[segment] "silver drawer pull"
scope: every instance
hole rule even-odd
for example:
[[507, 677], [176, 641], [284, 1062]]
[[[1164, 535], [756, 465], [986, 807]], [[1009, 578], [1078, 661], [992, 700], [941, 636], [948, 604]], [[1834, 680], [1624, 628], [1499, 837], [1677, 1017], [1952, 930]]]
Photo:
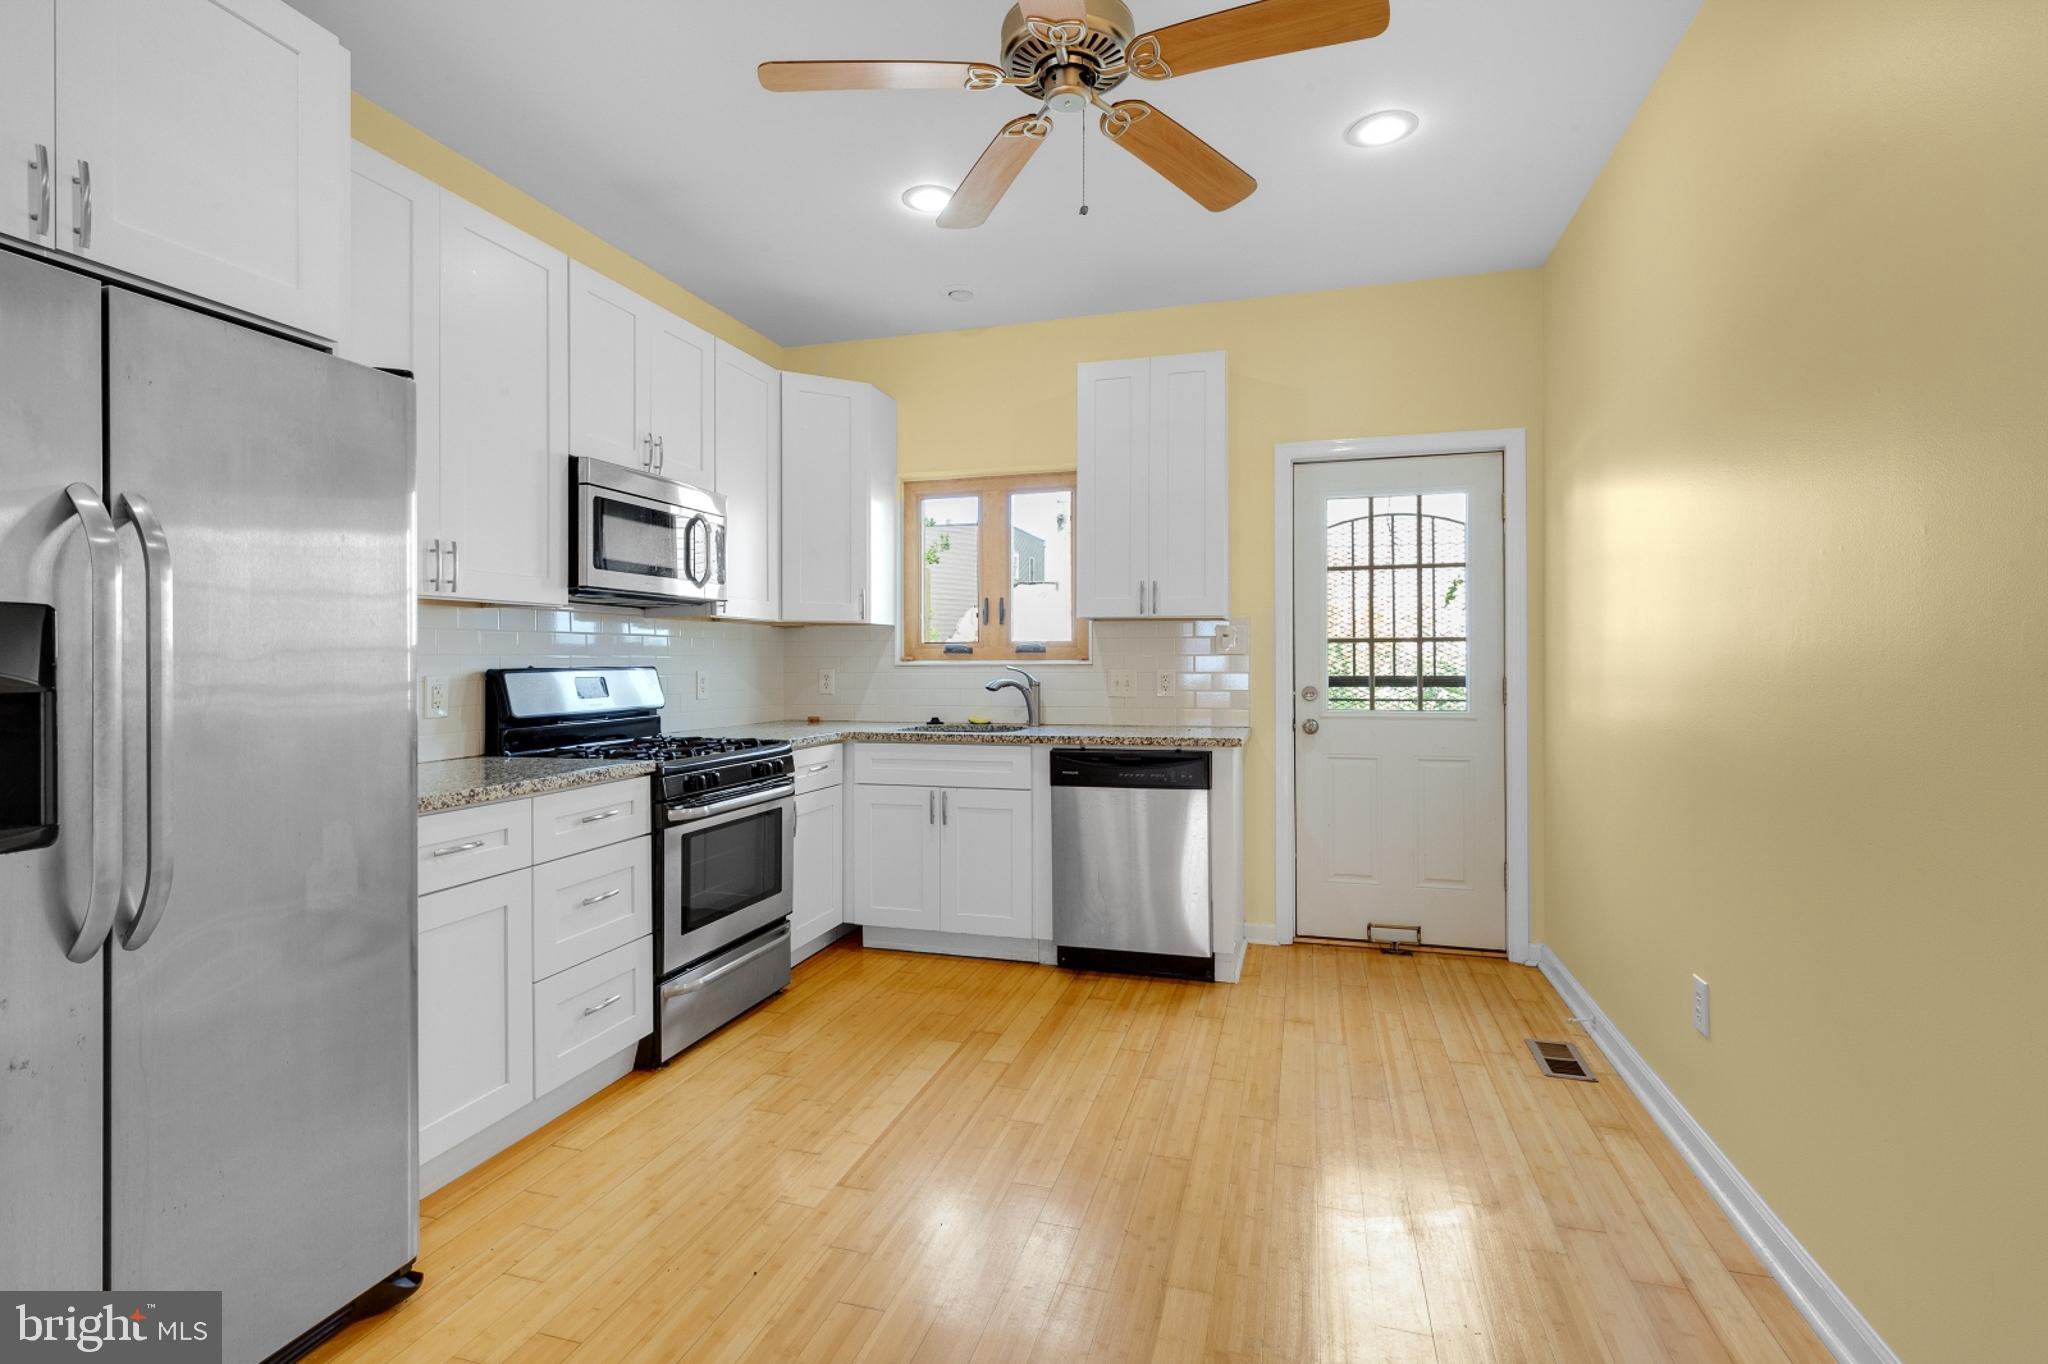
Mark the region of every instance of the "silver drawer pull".
[[432, 856], [438, 858], [486, 847], [486, 839], [475, 839], [460, 843], [446, 846], [433, 850]]
[[778, 950], [788, 950], [790, 940], [788, 930], [784, 928], [744, 955], [721, 965], [695, 980], [678, 979], [673, 983], [663, 985], [659, 992], [662, 1000], [666, 1001], [697, 992], [746, 965]]
[[583, 816], [580, 822], [584, 824], [591, 824], [615, 817], [623, 812], [624, 807], [614, 807], [610, 809]]
[[831, 767], [833, 763], [827, 762], [808, 767], [804, 770], [807, 775], [828, 771]]
[[624, 997], [620, 994], [615, 994], [598, 1004], [587, 1006], [581, 1011], [585, 1017], [599, 1012], [620, 1001]]
[[591, 906], [618, 896], [623, 893], [623, 888], [614, 888], [583, 899], [579, 904], [584, 907]]

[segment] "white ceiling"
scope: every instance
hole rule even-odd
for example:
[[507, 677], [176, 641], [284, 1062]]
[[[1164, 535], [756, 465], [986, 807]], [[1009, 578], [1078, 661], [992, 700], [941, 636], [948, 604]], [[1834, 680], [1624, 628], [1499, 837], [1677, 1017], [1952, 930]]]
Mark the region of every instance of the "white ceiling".
[[[1259, 192], [1231, 212], [1209, 215], [1087, 124], [1089, 216], [1079, 216], [1081, 119], [1064, 118], [986, 227], [945, 232], [899, 204], [909, 185], [958, 182], [1000, 125], [1031, 107], [1018, 91], [767, 94], [753, 75], [761, 60], [842, 57], [996, 60], [1005, 0], [386, 0], [291, 0], [343, 39], [361, 92], [784, 345], [902, 334], [1534, 266], [1544, 261], [1698, 7], [1698, 0], [1396, 0], [1391, 28], [1379, 39], [1134, 87], [1258, 177]], [[1357, 150], [1340, 135], [1362, 113], [1390, 106], [1417, 111], [1422, 130], [1393, 148]], [[1227, 0], [1131, 0], [1141, 29], [1227, 7]]]

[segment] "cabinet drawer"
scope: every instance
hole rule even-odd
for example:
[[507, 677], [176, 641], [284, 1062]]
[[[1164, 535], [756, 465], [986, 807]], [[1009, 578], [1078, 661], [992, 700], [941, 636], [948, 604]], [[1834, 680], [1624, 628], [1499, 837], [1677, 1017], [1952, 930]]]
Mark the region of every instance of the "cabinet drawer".
[[533, 1091], [536, 1098], [651, 1032], [654, 994], [651, 937], [643, 937], [533, 984]]
[[652, 931], [651, 838], [642, 837], [542, 864], [533, 869], [533, 974], [537, 981], [645, 936]]
[[843, 780], [843, 756], [846, 745], [838, 744], [800, 750], [794, 754], [796, 794], [801, 795], [808, 792], [840, 785]]
[[1019, 744], [991, 744], [863, 743], [855, 746], [854, 779], [858, 784], [902, 785], [1002, 789], [1030, 789], [1033, 748]]
[[651, 826], [648, 779], [643, 777], [535, 797], [532, 801], [532, 843], [535, 862], [546, 862], [649, 833]]
[[423, 895], [527, 867], [532, 863], [532, 818], [529, 800], [517, 800], [423, 816], [418, 820], [418, 892]]

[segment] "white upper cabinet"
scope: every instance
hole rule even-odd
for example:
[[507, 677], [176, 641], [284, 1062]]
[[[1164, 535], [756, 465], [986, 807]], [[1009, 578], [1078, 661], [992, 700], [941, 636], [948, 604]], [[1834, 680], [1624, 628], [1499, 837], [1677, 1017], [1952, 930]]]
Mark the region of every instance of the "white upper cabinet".
[[[441, 577], [444, 593], [462, 599], [560, 606], [567, 591], [567, 458], [569, 450], [568, 262], [566, 256], [451, 194], [442, 196], [439, 289], [440, 381]], [[437, 535], [423, 523], [422, 540]]]
[[55, 128], [55, 0], [8, 0], [0, 33], [0, 235], [46, 247], [55, 247], [54, 212], [59, 185]]
[[[56, 250], [326, 339], [340, 332], [349, 184], [349, 61], [336, 39], [280, 0], [65, 0], [54, 8], [54, 128], [62, 133], [49, 147]], [[31, 39], [43, 35], [44, 0], [9, 6], [1, 72], [11, 86], [14, 66], [33, 66], [35, 53], [19, 47], [14, 15], [25, 10]], [[13, 106], [47, 87], [39, 72], [29, 89], [0, 95], [8, 120], [9, 203], [24, 180], [35, 147], [16, 157]]]
[[783, 520], [782, 616], [789, 621], [894, 624], [896, 615], [899, 506], [896, 482], [896, 417], [894, 401], [870, 385], [809, 375], [786, 374], [782, 376]]
[[440, 451], [439, 290], [442, 191], [431, 182], [359, 143], [354, 146], [351, 185], [351, 265], [344, 323], [336, 354], [372, 367], [411, 371], [415, 378], [416, 518], [421, 559], [417, 579], [423, 596], [446, 596]]
[[1229, 612], [1228, 468], [1225, 355], [1208, 353], [1080, 365], [1077, 413], [1077, 559], [1078, 613], [1084, 617], [1219, 617]]
[[715, 490], [726, 497], [728, 617], [772, 621], [781, 617], [782, 428], [781, 375], [773, 368], [720, 340], [715, 346]]
[[571, 451], [577, 456], [596, 458], [707, 488], [712, 481], [713, 341], [707, 334], [578, 261], [570, 266]]

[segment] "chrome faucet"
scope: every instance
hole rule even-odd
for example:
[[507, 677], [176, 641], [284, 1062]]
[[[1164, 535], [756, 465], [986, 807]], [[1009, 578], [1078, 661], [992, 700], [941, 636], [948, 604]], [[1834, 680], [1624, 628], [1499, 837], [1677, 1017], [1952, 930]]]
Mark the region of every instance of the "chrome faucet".
[[1035, 675], [1015, 665], [1005, 665], [1007, 670], [1019, 674], [1024, 681], [1008, 677], [990, 681], [985, 684], [985, 691], [995, 693], [1005, 689], [1015, 689], [1023, 697], [1026, 707], [1026, 728], [1035, 728], [1040, 724], [1041, 706], [1040, 681]]

